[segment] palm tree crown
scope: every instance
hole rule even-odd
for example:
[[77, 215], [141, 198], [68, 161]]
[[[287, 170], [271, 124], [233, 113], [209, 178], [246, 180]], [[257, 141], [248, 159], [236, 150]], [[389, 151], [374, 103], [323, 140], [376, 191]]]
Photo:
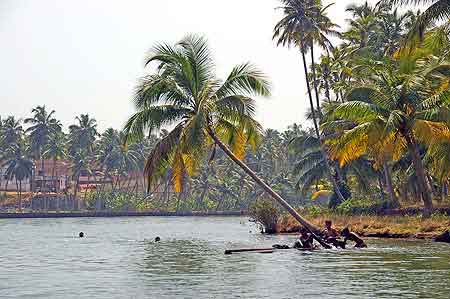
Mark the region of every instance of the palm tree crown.
[[237, 156], [243, 158], [246, 142], [255, 145], [262, 127], [254, 120], [255, 105], [251, 95], [269, 96], [270, 92], [269, 83], [263, 73], [248, 63], [235, 66], [225, 81], [218, 80], [214, 72], [214, 64], [205, 39], [194, 34], [186, 37], [174, 46], [163, 44], [156, 45], [145, 63], [157, 62], [157, 72], [143, 78], [136, 90], [136, 95], [134, 100], [137, 111], [128, 121], [125, 126], [125, 132], [128, 138], [141, 138], [146, 134], [166, 126], [174, 128], [165, 137], [160, 140], [147, 159], [145, 170], [149, 180], [149, 186], [168, 169], [172, 168], [173, 182], [176, 190], [181, 191], [183, 177], [187, 174], [191, 175], [197, 167], [201, 157], [208, 145], [213, 144], [208, 132], [213, 131], [228, 142]]

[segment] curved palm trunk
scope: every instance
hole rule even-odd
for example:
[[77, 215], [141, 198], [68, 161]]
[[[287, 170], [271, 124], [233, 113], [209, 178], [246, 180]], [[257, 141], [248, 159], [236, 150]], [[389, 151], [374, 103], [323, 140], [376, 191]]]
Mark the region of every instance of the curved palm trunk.
[[424, 207], [427, 213], [433, 208], [432, 200], [431, 195], [431, 190], [429, 190], [425, 172], [422, 160], [420, 156], [414, 136], [410, 133], [405, 133], [404, 136], [407, 142], [408, 150], [412, 158], [414, 168], [418, 183], [419, 192], [422, 199], [424, 203]]
[[272, 189], [254, 172], [243, 162], [233, 154], [231, 150], [223, 143], [219, 139], [215, 134], [212, 129], [208, 127], [207, 129], [209, 134], [216, 144], [223, 150], [225, 154], [256, 182], [259, 186], [282, 206], [301, 224], [312, 233], [313, 237], [325, 248], [331, 248], [331, 246], [327, 244], [316, 235], [321, 231], [315, 226], [302, 217], [296, 210], [277, 193]]
[[314, 108], [311, 89], [309, 84], [307, 64], [303, 44], [301, 46], [301, 52], [303, 63], [308, 94], [312, 115], [313, 122], [316, 135], [320, 143], [320, 147], [322, 155], [326, 164], [326, 167], [328, 171], [329, 178], [332, 182], [334, 191], [338, 197], [341, 202], [345, 201], [345, 199], [340, 191], [340, 190], [332, 172], [328, 157], [323, 148], [322, 142], [320, 137], [320, 133], [315, 113]]

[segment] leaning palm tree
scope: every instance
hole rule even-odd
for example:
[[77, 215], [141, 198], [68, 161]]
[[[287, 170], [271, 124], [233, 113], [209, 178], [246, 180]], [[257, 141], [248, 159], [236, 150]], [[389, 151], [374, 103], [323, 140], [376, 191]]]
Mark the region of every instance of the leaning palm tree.
[[152, 189], [170, 168], [175, 191], [180, 192], [187, 176], [194, 174], [207, 149], [217, 146], [233, 161], [303, 225], [312, 231], [318, 231], [315, 227], [302, 217], [278, 194], [273, 190], [251, 169], [243, 161], [246, 145], [256, 147], [262, 128], [254, 118], [255, 102], [250, 96], [270, 96], [270, 85], [263, 73], [249, 63], [235, 66], [225, 81], [219, 80], [215, 75], [213, 61], [205, 39], [195, 35], [189, 35], [175, 45], [159, 44], [154, 47], [145, 65], [156, 62], [156, 72], [143, 78], [136, 90], [134, 101], [137, 112], [129, 118], [124, 129], [127, 139], [143, 139], [145, 135], [163, 127], [173, 127], [171, 131], [158, 142], [148, 157], [145, 167], [145, 173], [148, 179], [148, 187]]
[[[318, 139], [321, 140], [321, 136], [318, 121], [316, 114], [316, 109], [320, 109], [320, 104], [317, 97], [317, 108], [314, 107], [308, 69], [306, 59], [306, 53], [313, 48], [314, 41], [319, 40], [327, 46], [327, 39], [320, 29], [320, 21], [326, 18], [321, 7], [320, 0], [318, 5], [316, 1], [306, 0], [282, 0], [283, 5], [284, 17], [275, 25], [273, 38], [277, 40], [278, 45], [289, 45], [293, 44], [299, 47], [302, 58], [308, 95], [309, 102], [311, 110], [311, 117], [313, 121], [315, 132]], [[345, 199], [340, 191], [340, 187], [335, 179], [325, 150], [322, 144], [321, 149], [329, 174], [330, 181], [332, 182], [334, 191], [342, 203]], [[320, 110], [317, 110], [320, 116]], [[322, 13], [322, 17], [318, 18]], [[312, 81], [315, 82], [314, 78]]]

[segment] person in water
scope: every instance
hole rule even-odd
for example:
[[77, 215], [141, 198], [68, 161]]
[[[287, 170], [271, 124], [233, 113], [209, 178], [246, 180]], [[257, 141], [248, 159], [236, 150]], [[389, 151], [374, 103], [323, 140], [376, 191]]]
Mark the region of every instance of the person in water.
[[80, 238], [83, 238], [84, 237], [84, 233], [82, 232], [80, 232], [79, 235]]
[[314, 240], [312, 235], [310, 234], [306, 228], [301, 228], [300, 233], [299, 239], [295, 242], [293, 248], [302, 249], [309, 249], [311, 250], [315, 248], [314, 244], [313, 243]]
[[344, 243], [348, 242], [346, 241], [349, 240], [355, 242], [355, 248], [367, 248], [367, 246], [363, 240], [355, 233], [350, 231], [348, 227], [342, 230], [341, 235], [343, 238], [344, 236]]
[[155, 237], [155, 240], [153, 241], [158, 242], [161, 240], [159, 236]]
[[330, 220], [326, 220], [325, 223], [325, 228], [322, 232], [324, 236], [326, 239], [331, 238], [338, 238], [339, 236], [339, 234], [337, 230], [332, 227], [332, 221]]
[[322, 235], [326, 243], [331, 243], [334, 247], [339, 248], [345, 249], [345, 242], [342, 240], [340, 240], [340, 236], [338, 231], [332, 226], [332, 221], [330, 220], [326, 220], [325, 223], [325, 228], [322, 232]]

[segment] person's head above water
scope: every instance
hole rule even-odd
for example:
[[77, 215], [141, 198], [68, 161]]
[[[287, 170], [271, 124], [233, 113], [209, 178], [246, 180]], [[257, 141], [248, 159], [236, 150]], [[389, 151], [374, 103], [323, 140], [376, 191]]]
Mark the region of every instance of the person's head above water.
[[159, 242], [161, 240], [159, 236], [155, 237], [155, 242]]
[[341, 232], [341, 236], [346, 237], [350, 235], [350, 231], [348, 227], [344, 228]]
[[82, 232], [80, 232], [79, 235], [80, 238], [84, 237], [84, 233]]
[[299, 233], [300, 231], [300, 235], [305, 236], [309, 234], [309, 232], [305, 227], [301, 227]]

